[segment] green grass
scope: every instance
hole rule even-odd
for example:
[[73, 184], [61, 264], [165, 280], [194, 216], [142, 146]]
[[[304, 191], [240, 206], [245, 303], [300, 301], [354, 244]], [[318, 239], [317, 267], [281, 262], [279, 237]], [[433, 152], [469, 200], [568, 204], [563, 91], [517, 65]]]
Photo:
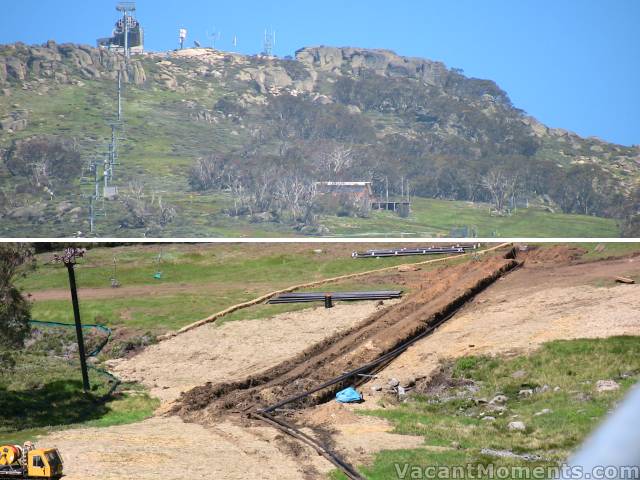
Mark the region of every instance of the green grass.
[[[608, 243], [604, 244], [584, 243], [576, 243], [571, 246], [581, 247], [587, 250], [586, 254], [582, 256], [582, 260], [589, 261], [593, 261], [624, 256], [640, 252], [640, 243]], [[596, 251], [597, 248], [602, 251]]]
[[[366, 414], [387, 419], [393, 423], [397, 433], [423, 436], [426, 445], [449, 447], [456, 441], [460, 447], [437, 451], [414, 449], [380, 452], [372, 465], [361, 467], [364, 474], [372, 480], [398, 478], [394, 464], [411, 464], [423, 468], [429, 465], [451, 466], [471, 464], [518, 465], [529, 467], [555, 465], [575, 450], [640, 377], [640, 337], [626, 337], [590, 340], [555, 341], [546, 344], [534, 353], [511, 358], [467, 357], [459, 359], [451, 366], [453, 379], [471, 379], [480, 390], [472, 394], [465, 386], [451, 386], [441, 395], [413, 395], [407, 402], [381, 409], [366, 412]], [[539, 455], [543, 460], [531, 462], [490, 457], [480, 453], [481, 448], [487, 448]], [[487, 405], [475, 403], [475, 399], [490, 399], [500, 393], [508, 396], [507, 409], [503, 414], [489, 412]], [[618, 391], [597, 393], [595, 383], [602, 379], [614, 379], [622, 386]], [[534, 389], [548, 384], [550, 390], [527, 397], [517, 395], [521, 389]], [[527, 427], [525, 433], [507, 430], [507, 424], [514, 420], [523, 421]], [[480, 420], [484, 413], [497, 417], [495, 421]], [[517, 371], [524, 371], [525, 375], [518, 379], [512, 375]], [[534, 415], [546, 408], [552, 412], [542, 415]]]
[[[424, 261], [426, 257], [407, 257], [355, 260], [350, 257], [351, 249], [348, 245], [321, 254], [313, 253], [317, 249], [322, 249], [323, 245], [257, 245], [253, 246], [225, 244], [215, 245], [203, 245], [128, 246], [115, 248], [95, 248], [90, 250], [76, 268], [77, 281], [80, 288], [109, 288], [113, 269], [113, 257], [118, 258], [117, 277], [123, 287], [145, 286], [150, 288], [144, 294], [105, 299], [82, 298], [80, 291], [80, 304], [83, 321], [158, 333], [171, 329], [176, 329], [237, 303], [249, 300], [276, 289], [341, 275], [408, 263]], [[27, 293], [50, 289], [68, 289], [67, 270], [49, 261], [53, 254], [38, 255], [39, 269], [21, 281], [21, 286]], [[69, 300], [42, 300], [34, 302], [33, 317], [38, 320], [68, 322], [72, 320]], [[229, 319], [263, 318], [269, 315], [297, 309], [297, 306], [258, 306], [234, 315]], [[162, 249], [162, 280], [154, 280], [153, 275], [157, 269], [156, 258]], [[183, 291], [162, 290], [163, 286], [182, 285]], [[362, 289], [356, 281], [338, 287]]]
[[[437, 255], [426, 257], [403, 257], [372, 259], [351, 259], [351, 251], [369, 248], [369, 246], [343, 244], [339, 246], [299, 244], [257, 244], [252, 246], [244, 244], [167, 244], [161, 245], [137, 245], [112, 248], [94, 248], [88, 251], [84, 259], [79, 260], [76, 270], [76, 278], [80, 288], [95, 288], [108, 287], [113, 273], [113, 259], [117, 259], [117, 277], [123, 286], [212, 283], [252, 285], [257, 284], [275, 285], [284, 282], [288, 285], [298, 280], [309, 281], [403, 264], [419, 262], [442, 257]], [[56, 288], [68, 288], [67, 272], [63, 266], [52, 263], [53, 253], [37, 255], [38, 269], [20, 283], [27, 292]], [[156, 280], [152, 277], [159, 268], [163, 273], [162, 279]], [[160, 254], [162, 259], [158, 267], [157, 259]], [[319, 249], [324, 253], [315, 253]]]
[[363, 219], [351, 218], [324, 217], [322, 221], [329, 227], [332, 233], [337, 236], [448, 236], [452, 229], [462, 227], [475, 228], [479, 237], [615, 237], [619, 236], [615, 220], [589, 216], [551, 213], [535, 207], [520, 209], [512, 215], [502, 217], [490, 216], [488, 204], [474, 204], [467, 202], [414, 198], [410, 218], [403, 219], [390, 212], [372, 212], [371, 217]]
[[[113, 269], [113, 257], [117, 257], [117, 277], [123, 287], [147, 287], [143, 294], [104, 299], [83, 298], [81, 290], [80, 303], [83, 320], [87, 323], [103, 323], [113, 327], [125, 327], [142, 332], [162, 333], [167, 330], [174, 330], [234, 304], [246, 301], [276, 289], [336, 276], [406, 263], [418, 262], [438, 257], [406, 257], [379, 259], [351, 259], [351, 249], [365, 249], [369, 246], [277, 245], [244, 245], [224, 244], [184, 245], [144, 245], [91, 249], [76, 267], [79, 288], [109, 288]], [[39, 268], [20, 283], [27, 293], [51, 289], [68, 289], [67, 273], [63, 267], [51, 263], [52, 253], [38, 255]], [[69, 300], [40, 300], [34, 303], [33, 317], [40, 320], [70, 322], [72, 318]], [[626, 255], [639, 250], [638, 244], [606, 244], [603, 252], [595, 252], [596, 244], [577, 244], [588, 251], [582, 259], [591, 260]], [[301, 308], [293, 305], [268, 306], [260, 305], [233, 314], [224, 320], [260, 318]], [[364, 289], [358, 281], [320, 287], [320, 289]], [[162, 251], [162, 279], [156, 280], [152, 277], [158, 268], [156, 258]], [[366, 288], [399, 288], [380, 281]], [[181, 291], [170, 290], [172, 286], [181, 286]], [[466, 259], [446, 261], [451, 265]], [[324, 254], [313, 253], [317, 249], [324, 249]]]
[[151, 398], [141, 388], [134, 385], [121, 385], [115, 396], [105, 401], [101, 400], [110, 387], [109, 378], [92, 369], [89, 372], [92, 389], [88, 395], [83, 394], [79, 365], [56, 357], [37, 355], [24, 352], [16, 355], [16, 366], [14, 370], [3, 368], [0, 374], [0, 444], [13, 443], [20, 443], [57, 430], [84, 426], [103, 427], [140, 421], [151, 416], [159, 404], [157, 400]]
[[[241, 291], [231, 292], [217, 292], [215, 297], [209, 294], [193, 295], [175, 295], [130, 297], [118, 299], [98, 300], [81, 300], [81, 315], [85, 323], [100, 323], [112, 327], [125, 327], [139, 331], [147, 331], [158, 333], [170, 330], [175, 330], [227, 307], [253, 298], [258, 295], [245, 294]], [[52, 300], [35, 302], [32, 313], [33, 317], [43, 321], [72, 321], [72, 314], [69, 301]]]

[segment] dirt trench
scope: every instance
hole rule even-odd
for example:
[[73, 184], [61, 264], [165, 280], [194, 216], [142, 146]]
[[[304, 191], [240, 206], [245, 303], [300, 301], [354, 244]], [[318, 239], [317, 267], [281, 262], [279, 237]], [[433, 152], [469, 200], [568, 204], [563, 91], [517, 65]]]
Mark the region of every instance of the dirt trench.
[[[491, 256], [484, 259], [420, 273], [417, 289], [400, 304], [383, 309], [349, 331], [334, 336], [312, 347], [289, 361], [282, 363], [260, 375], [242, 381], [216, 384], [210, 383], [194, 388], [181, 396], [173, 411], [180, 414], [185, 420], [213, 424], [222, 414], [247, 412], [255, 408], [265, 407], [287, 397], [302, 393], [328, 380], [376, 359], [424, 331], [431, 325], [455, 310], [466, 301], [507, 272], [520, 265], [518, 261], [497, 256]], [[341, 383], [289, 406], [301, 408], [312, 406], [321, 402], [352, 381]]]

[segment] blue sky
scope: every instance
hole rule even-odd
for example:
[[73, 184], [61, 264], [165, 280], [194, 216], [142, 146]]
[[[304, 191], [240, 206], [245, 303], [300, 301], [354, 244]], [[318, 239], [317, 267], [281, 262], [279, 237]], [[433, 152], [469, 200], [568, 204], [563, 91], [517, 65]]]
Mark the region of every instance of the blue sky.
[[[640, 0], [324, 0], [312, 2], [277, 0], [269, 2], [250, 0], [138, 0], [138, 16], [146, 30], [146, 48], [152, 50], [167, 50], [177, 47], [177, 29], [182, 26], [189, 30], [188, 45], [195, 40], [207, 44], [206, 32], [216, 29], [222, 33], [218, 48], [232, 50], [232, 36], [238, 35], [238, 52], [255, 53], [260, 52], [265, 26], [277, 31], [276, 54], [285, 56], [306, 45], [352, 46], [393, 49], [400, 54], [443, 61], [450, 67], [462, 68], [467, 75], [495, 80], [509, 94], [515, 105], [550, 126], [572, 130], [584, 136], [596, 135], [606, 140], [627, 145], [640, 144]], [[23, 0], [11, 2], [1, 0], [0, 43], [42, 43], [49, 40], [94, 44], [96, 38], [109, 35], [116, 19], [115, 0]]]

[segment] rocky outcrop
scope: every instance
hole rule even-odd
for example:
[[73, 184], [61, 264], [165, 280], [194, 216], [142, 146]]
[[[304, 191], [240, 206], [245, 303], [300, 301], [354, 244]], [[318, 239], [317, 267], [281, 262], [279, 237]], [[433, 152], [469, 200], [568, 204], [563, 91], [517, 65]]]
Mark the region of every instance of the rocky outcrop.
[[13, 112], [10, 116], [0, 119], [0, 131], [10, 131], [15, 132], [23, 130], [27, 128], [28, 122], [27, 116], [26, 112]]
[[84, 45], [79, 45], [67, 43], [59, 45], [52, 41], [44, 45], [28, 46], [20, 43], [0, 46], [0, 84], [9, 82], [18, 83], [34, 78], [48, 78], [61, 83], [70, 83], [73, 78], [78, 76], [88, 80], [96, 80], [102, 78], [115, 78], [119, 69], [125, 71], [124, 81], [140, 85], [146, 82], [146, 74], [141, 62], [133, 58], [129, 63], [128, 68], [124, 69], [124, 59], [122, 55]]
[[25, 62], [15, 57], [8, 57], [4, 59], [4, 63], [7, 74], [7, 77], [12, 78], [16, 80], [21, 81], [25, 80], [27, 72], [26, 66]]
[[389, 50], [374, 50], [345, 47], [340, 48], [320, 46], [318, 47], [306, 47], [296, 52], [296, 59], [306, 65], [317, 70], [337, 73], [358, 74], [365, 70], [371, 71], [379, 75], [390, 77], [401, 77], [417, 79], [429, 84], [438, 84], [445, 80], [449, 72], [444, 63], [417, 58], [402, 57]]
[[239, 74], [239, 78], [255, 82], [261, 94], [276, 93], [280, 90], [292, 86], [293, 81], [284, 68], [277, 66], [267, 66], [269, 67], [257, 68], [249, 68], [245, 69]]

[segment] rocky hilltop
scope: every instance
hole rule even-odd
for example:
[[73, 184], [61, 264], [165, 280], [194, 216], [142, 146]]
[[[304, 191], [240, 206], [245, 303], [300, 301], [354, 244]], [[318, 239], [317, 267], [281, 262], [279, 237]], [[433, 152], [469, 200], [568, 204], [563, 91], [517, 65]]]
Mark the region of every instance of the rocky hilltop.
[[[29, 219], [45, 226], [51, 222], [63, 223], [65, 210], [79, 211], [74, 203], [82, 189], [79, 181], [53, 183], [30, 178], [34, 165], [22, 169], [16, 152], [28, 152], [24, 145], [29, 139], [62, 137], [62, 145], [76, 145], [83, 159], [93, 157], [109, 137], [108, 123], [115, 108], [115, 81], [120, 70], [125, 87], [128, 164], [136, 174], [122, 183], [134, 180], [178, 198], [191, 188], [189, 173], [196, 159], [214, 154], [238, 168], [254, 169], [255, 164], [276, 166], [292, 162], [305, 168], [303, 173], [318, 181], [325, 174], [317, 167], [339, 150], [351, 153], [350, 167], [333, 173], [347, 179], [366, 171], [374, 185], [382, 178], [392, 178], [393, 188], [411, 178], [415, 195], [464, 200], [490, 200], [482, 179], [492, 168], [503, 167], [515, 172], [524, 197], [542, 199], [550, 210], [611, 216], [622, 215], [620, 206], [633, 201], [640, 177], [640, 148], [612, 144], [596, 138], [583, 138], [567, 130], [551, 129], [511, 104], [508, 94], [491, 80], [468, 78], [462, 71], [428, 59], [402, 57], [389, 50], [318, 46], [301, 48], [293, 58], [250, 56], [201, 48], [137, 55], [126, 62], [122, 55], [84, 45], [48, 43], [41, 45], [0, 45], [0, 151], [0, 198], [10, 199], [0, 211], [16, 220], [16, 213], [41, 205]], [[86, 175], [84, 164], [77, 169], [78, 178]]]
[[30, 46], [20, 43], [0, 46], [0, 84], [23, 82], [33, 79], [50, 79], [60, 83], [77, 83], [78, 79], [94, 80], [103, 78], [115, 79], [118, 70], [122, 70], [127, 80], [139, 85], [146, 81], [144, 70], [141, 66], [140, 62], [135, 59], [129, 63], [127, 68], [123, 67], [125, 63], [122, 56], [103, 50], [84, 45], [66, 44], [58, 44], [52, 40], [41, 46]]
[[296, 51], [296, 59], [305, 65], [315, 70], [331, 72], [335, 74], [360, 74], [364, 69], [379, 75], [391, 77], [403, 77], [416, 79], [431, 85], [441, 85], [445, 81], [449, 71], [443, 63], [417, 58], [402, 57], [389, 50], [371, 50], [348, 47], [337, 48], [333, 47], [320, 46], [316, 47], [306, 47]]

